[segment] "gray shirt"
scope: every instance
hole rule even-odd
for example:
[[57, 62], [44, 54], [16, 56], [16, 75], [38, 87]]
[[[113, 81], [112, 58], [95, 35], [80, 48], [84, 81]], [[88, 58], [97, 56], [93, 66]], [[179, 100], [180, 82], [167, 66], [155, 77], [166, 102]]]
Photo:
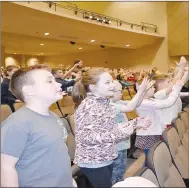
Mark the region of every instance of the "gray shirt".
[[68, 150], [65, 141], [66, 133], [65, 129], [61, 124], [61, 120], [56, 116], [53, 113], [47, 116], [41, 115], [25, 107], [23, 107], [14, 113], [7, 119], [3, 123], [1, 127], [1, 153], [3, 153], [15, 157], [19, 159], [16, 165], [16, 169], [18, 173], [19, 183], [19, 187], [72, 187], [72, 183], [71, 164], [70, 159], [68, 154]]

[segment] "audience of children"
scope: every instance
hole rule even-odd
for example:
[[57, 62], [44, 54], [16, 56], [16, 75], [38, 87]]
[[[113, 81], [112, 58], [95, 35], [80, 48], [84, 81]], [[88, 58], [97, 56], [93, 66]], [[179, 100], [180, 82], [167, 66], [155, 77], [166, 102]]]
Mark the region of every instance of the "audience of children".
[[[58, 68], [50, 70], [47, 65], [37, 65], [26, 68], [19, 69], [15, 66], [10, 66], [6, 67], [5, 72], [6, 77], [2, 76], [1, 91], [1, 104], [8, 104], [14, 112], [1, 126], [2, 134], [1, 158], [3, 183], [1, 181], [1, 186], [49, 186], [72, 187], [71, 165], [65, 141], [67, 136], [67, 133], [61, 120], [53, 113], [49, 111], [50, 105], [61, 99], [63, 95], [62, 91], [72, 92], [72, 97], [75, 103], [75, 137], [76, 147], [74, 164], [77, 164], [88, 179], [94, 188], [99, 187], [111, 187], [116, 183], [124, 180], [123, 177], [127, 164], [127, 151], [130, 147], [130, 137], [135, 131], [137, 135], [136, 138], [135, 146], [143, 150], [146, 155], [151, 147], [160, 140], [163, 131], [179, 113], [182, 108], [181, 97], [187, 97], [189, 94], [187, 89], [184, 94], [180, 91], [186, 88], [188, 80], [189, 70], [189, 66], [184, 57], [181, 58], [175, 70], [171, 70], [168, 75], [160, 73], [156, 67], [149, 71], [142, 70], [136, 72], [125, 69], [95, 69], [88, 67], [83, 67], [83, 62], [80, 60], [75, 60], [74, 65], [70, 70], [63, 70]], [[136, 93], [134, 97], [129, 101], [122, 101], [122, 91], [124, 87], [135, 87]], [[129, 121], [125, 112], [130, 112], [136, 109], [138, 117]], [[25, 103], [25, 106], [15, 112], [13, 103], [21, 101]]]

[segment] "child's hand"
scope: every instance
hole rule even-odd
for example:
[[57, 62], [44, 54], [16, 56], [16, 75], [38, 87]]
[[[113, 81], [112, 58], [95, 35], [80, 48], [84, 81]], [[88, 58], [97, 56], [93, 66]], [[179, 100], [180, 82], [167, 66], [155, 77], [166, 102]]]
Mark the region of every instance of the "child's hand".
[[186, 65], [186, 61], [185, 57], [182, 56], [180, 59], [180, 61], [178, 65], [181, 66], [185, 66]]
[[149, 128], [151, 124], [151, 120], [147, 118], [142, 117], [138, 117], [137, 120], [137, 129], [148, 129]]
[[143, 91], [147, 90], [148, 85], [150, 82], [150, 80], [146, 77], [145, 77], [142, 82], [138, 88], [138, 90]]

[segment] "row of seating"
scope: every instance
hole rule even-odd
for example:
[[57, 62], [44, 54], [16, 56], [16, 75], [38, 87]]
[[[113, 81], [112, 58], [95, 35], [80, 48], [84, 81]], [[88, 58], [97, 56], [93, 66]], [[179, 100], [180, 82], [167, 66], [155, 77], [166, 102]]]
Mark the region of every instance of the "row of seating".
[[[145, 178], [149, 180], [158, 186], [169, 187], [185, 187], [183, 179], [189, 179], [189, 170], [188, 168], [189, 164], [188, 160], [189, 140], [189, 108], [185, 108], [183, 112], [180, 113], [178, 118], [174, 119], [172, 122], [172, 126], [164, 131], [162, 135], [163, 137], [163, 141], [159, 142], [151, 149], [147, 158], [148, 168], [142, 168], [145, 160], [145, 155], [143, 154], [129, 167], [125, 173], [125, 178], [133, 176], [140, 176]], [[74, 115], [72, 114], [67, 116], [66, 118], [62, 116], [57, 106], [57, 108], [52, 109], [62, 120], [68, 132], [67, 144], [70, 157], [73, 162], [74, 159], [75, 149], [74, 126]], [[1, 105], [1, 122], [5, 119], [12, 113], [8, 105]], [[66, 99], [67, 104], [60, 101], [60, 108], [66, 107], [72, 104], [70, 97]], [[78, 173], [79, 169], [78, 165], [72, 165], [72, 173], [73, 177]], [[24, 103], [15, 104], [15, 110], [19, 109]], [[53, 110], [58, 110], [58, 114], [56, 111]]]
[[172, 127], [167, 128], [162, 134], [163, 140], [155, 144], [151, 149], [147, 157], [148, 168], [142, 168], [145, 160], [145, 155], [143, 154], [128, 168], [125, 174], [125, 178], [133, 176], [140, 176], [145, 178], [149, 180], [159, 187], [184, 187], [188, 186], [189, 172], [189, 125], [189, 108], [185, 108], [183, 112], [180, 113], [178, 117], [172, 121]]
[[[71, 96], [67, 96], [62, 99], [63, 100], [58, 101], [58, 103], [55, 103], [50, 106], [50, 110], [54, 112], [60, 117], [64, 116], [68, 114], [73, 114], [74, 112], [74, 103]], [[12, 112], [9, 106], [7, 105], [1, 105], [1, 124]], [[23, 106], [25, 104], [23, 103], [14, 103], [14, 107], [16, 111], [17, 110]]]

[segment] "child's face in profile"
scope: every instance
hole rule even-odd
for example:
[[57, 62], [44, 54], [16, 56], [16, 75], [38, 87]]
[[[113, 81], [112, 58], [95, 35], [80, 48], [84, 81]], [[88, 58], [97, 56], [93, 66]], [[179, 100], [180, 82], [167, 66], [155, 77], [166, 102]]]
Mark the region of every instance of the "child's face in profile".
[[107, 72], [105, 72], [101, 74], [97, 83], [98, 84], [93, 85], [91, 92], [97, 94], [98, 96], [105, 97], [110, 98], [108, 97], [113, 97], [115, 84], [113, 82], [112, 76]]
[[155, 89], [153, 85], [147, 92], [146, 95], [149, 97], [153, 97], [155, 93]]
[[122, 87], [120, 83], [116, 81], [114, 82], [115, 84], [114, 94], [112, 100], [113, 101], [115, 102], [121, 100], [123, 95], [122, 92]]
[[170, 78], [166, 78], [162, 80], [159, 84], [160, 87], [158, 88], [165, 89], [169, 87], [171, 82]]
[[42, 101], [46, 104], [50, 104], [50, 105], [59, 100], [62, 99], [62, 93], [61, 84], [60, 84], [56, 82], [54, 77], [49, 71], [43, 70], [35, 70], [31, 75], [32, 78], [34, 82], [35, 83], [31, 85], [32, 89], [32, 97], [33, 97], [38, 100]]

